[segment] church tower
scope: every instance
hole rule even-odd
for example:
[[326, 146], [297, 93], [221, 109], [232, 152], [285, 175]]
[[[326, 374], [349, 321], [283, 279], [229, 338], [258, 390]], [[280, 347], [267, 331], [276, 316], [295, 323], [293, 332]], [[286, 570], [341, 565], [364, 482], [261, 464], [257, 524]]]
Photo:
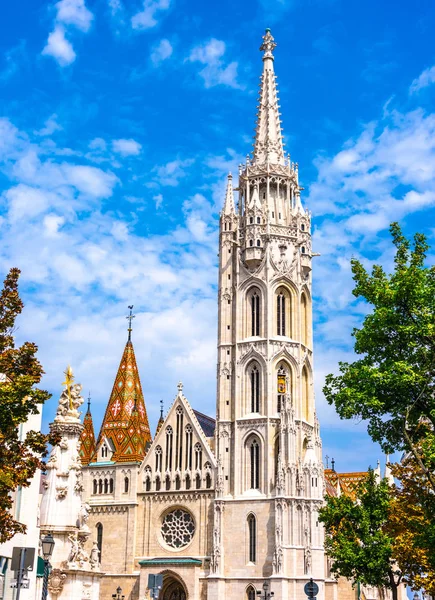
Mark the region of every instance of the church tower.
[[323, 497], [323, 474], [319, 428], [315, 410], [313, 384], [311, 216], [301, 203], [297, 164], [284, 152], [273, 53], [276, 46], [270, 30], [266, 30], [261, 47], [263, 64], [260, 87], [254, 150], [239, 170], [237, 207], [234, 200], [233, 180], [230, 174], [220, 221], [216, 454], [218, 462], [211, 571], [209, 578], [209, 600], [234, 597], [252, 599], [265, 581], [278, 598], [304, 598], [303, 586], [311, 576], [320, 584], [319, 600], [324, 597], [324, 568], [323, 535], [317, 516]]

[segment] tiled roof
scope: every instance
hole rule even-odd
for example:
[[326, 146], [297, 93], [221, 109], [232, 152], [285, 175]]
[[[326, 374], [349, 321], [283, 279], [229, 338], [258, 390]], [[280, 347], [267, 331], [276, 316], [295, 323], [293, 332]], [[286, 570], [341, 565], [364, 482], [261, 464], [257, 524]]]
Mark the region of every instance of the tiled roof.
[[216, 423], [215, 419], [212, 418], [198, 411], [194, 410], [194, 413], [206, 437], [210, 438], [214, 436], [214, 434]]

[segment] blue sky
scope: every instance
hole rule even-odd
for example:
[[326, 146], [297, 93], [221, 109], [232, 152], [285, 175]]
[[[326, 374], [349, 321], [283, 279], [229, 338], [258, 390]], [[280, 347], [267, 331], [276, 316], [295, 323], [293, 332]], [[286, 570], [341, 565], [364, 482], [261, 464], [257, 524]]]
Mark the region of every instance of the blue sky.
[[353, 256], [391, 266], [392, 252], [388, 234], [389, 222], [398, 218], [408, 234], [423, 230], [434, 244], [435, 188], [435, 54], [433, 40], [435, 13], [433, 2], [313, 0], [267, 0], [204, 2], [192, 0], [150, 0], [139, 2], [120, 0], [62, 0], [56, 3], [31, 0], [5, 4], [0, 32], [0, 274], [17, 265], [22, 270], [21, 289], [26, 308], [18, 323], [17, 339], [36, 341], [46, 373], [43, 384], [55, 395], [44, 410], [44, 428], [53, 417], [66, 365], [71, 364], [86, 393], [90, 390], [95, 421], [100, 423], [126, 339], [127, 304], [136, 306], [133, 338], [152, 429], [156, 423], [161, 397], [167, 408], [175, 394], [179, 379], [192, 406], [213, 415], [215, 398], [217, 223], [227, 171], [237, 172], [237, 166], [251, 149], [262, 55], [258, 50], [265, 27], [270, 27], [278, 45], [275, 54], [285, 139], [293, 160], [298, 161], [304, 204], [313, 212], [314, 250], [322, 254], [314, 263], [316, 376], [316, 396], [326, 454], [335, 457], [338, 470], [359, 470], [375, 464], [381, 452], [366, 436], [364, 423], [341, 422], [320, 394], [325, 374], [335, 369], [338, 360], [352, 357], [350, 333], [366, 313], [366, 307], [353, 299], [349, 260]]

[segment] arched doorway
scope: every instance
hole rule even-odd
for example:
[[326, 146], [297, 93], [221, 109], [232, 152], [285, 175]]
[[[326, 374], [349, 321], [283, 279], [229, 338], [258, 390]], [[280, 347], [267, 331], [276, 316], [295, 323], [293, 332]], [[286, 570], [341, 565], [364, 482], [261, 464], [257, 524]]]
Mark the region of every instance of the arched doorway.
[[187, 600], [187, 596], [185, 588], [182, 582], [178, 579], [171, 575], [164, 575], [163, 586], [159, 596], [159, 600]]

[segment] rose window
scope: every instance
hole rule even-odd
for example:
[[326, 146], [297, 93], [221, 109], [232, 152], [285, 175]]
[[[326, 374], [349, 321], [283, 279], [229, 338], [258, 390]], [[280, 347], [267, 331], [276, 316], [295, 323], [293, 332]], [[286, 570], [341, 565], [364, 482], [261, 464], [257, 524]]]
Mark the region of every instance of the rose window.
[[180, 549], [188, 545], [193, 538], [195, 531], [195, 526], [194, 521], [190, 513], [181, 509], [176, 509], [166, 514], [162, 522], [161, 533], [164, 541], [170, 548]]

